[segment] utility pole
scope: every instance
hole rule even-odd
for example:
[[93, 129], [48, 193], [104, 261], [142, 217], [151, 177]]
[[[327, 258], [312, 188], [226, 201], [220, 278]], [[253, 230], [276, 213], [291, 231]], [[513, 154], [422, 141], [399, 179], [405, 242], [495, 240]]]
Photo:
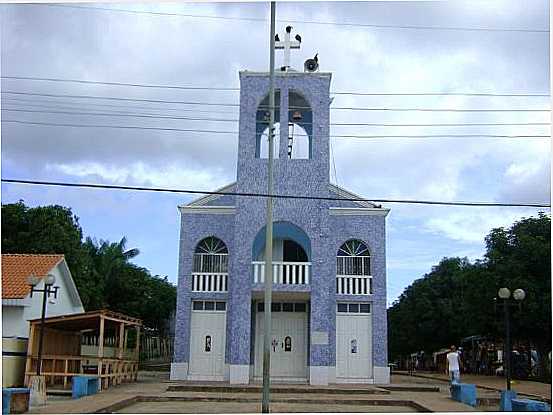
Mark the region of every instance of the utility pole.
[[264, 329], [263, 368], [262, 413], [270, 413], [270, 365], [272, 329], [271, 320], [272, 290], [272, 278], [273, 222], [272, 214], [273, 204], [272, 198], [273, 188], [273, 142], [275, 105], [274, 88], [274, 80], [275, 76], [274, 69], [275, 45], [275, 2], [271, 0], [270, 7], [271, 16], [270, 31], [270, 47], [269, 90], [269, 114], [268, 155], [268, 177], [267, 198], [266, 229], [265, 260], [265, 270]]

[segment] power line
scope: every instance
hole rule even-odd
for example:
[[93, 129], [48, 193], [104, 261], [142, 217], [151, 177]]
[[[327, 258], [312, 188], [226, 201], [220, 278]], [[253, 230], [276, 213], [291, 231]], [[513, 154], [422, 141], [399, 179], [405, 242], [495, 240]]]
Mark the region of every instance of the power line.
[[[222, 103], [212, 103], [184, 101], [160, 100], [116, 97], [88, 95], [54, 94], [34, 93], [30, 92], [10, 91], [2, 91], [2, 94], [27, 95], [32, 96], [58, 97], [86, 99], [112, 100], [121, 101], [162, 103], [207, 106], [240, 107], [240, 104]], [[410, 111], [435, 112], [549, 112], [551, 109], [446, 109], [414, 108], [388, 108], [366, 107], [331, 107], [332, 110], [370, 111], [397, 111], [401, 112]], [[289, 110], [298, 109], [311, 109], [310, 107], [302, 106], [289, 106]], [[260, 105], [257, 109], [268, 109], [267, 105]], [[275, 106], [276, 110], [281, 106]]]
[[[472, 28], [466, 27], [423, 26], [409, 25], [392, 25], [337, 22], [309, 21], [303, 20], [277, 19], [278, 22], [307, 24], [318, 25], [327, 25], [351, 27], [394, 29], [434, 30], [459, 31], [499, 32], [547, 33], [550, 31], [545, 29], [509, 28], [498, 28], [476, 27]], [[116, 9], [104, 7], [78, 6], [70, 5], [47, 4], [42, 5], [53, 7], [62, 7], [78, 9], [84, 9], [108, 11], [138, 14], [145, 14], [161, 16], [213, 19], [220, 20], [227, 20], [257, 22], [262, 21], [266, 23], [267, 19], [263, 18], [237, 17], [218, 16], [208, 15], [198, 15], [179, 13], [158, 12], [123, 9]]]
[[25, 95], [33, 96], [56, 97], [62, 97], [84, 99], [99, 99], [104, 100], [127, 101], [141, 102], [162, 103], [192, 105], [217, 106], [230, 107], [239, 107], [239, 104], [223, 103], [221, 104], [213, 103], [182, 101], [160, 100], [146, 99], [130, 98], [84, 95], [58, 94], [51, 94], [37, 93], [13, 91], [2, 91], [2, 94]]
[[[85, 124], [58, 123], [40, 122], [35, 122], [20, 120], [3, 119], [2, 122], [7, 123], [12, 123], [32, 125], [38, 125], [60, 127], [98, 128], [134, 129], [139, 130], [153, 130], [179, 132], [209, 133], [222, 134], [230, 134], [237, 135], [238, 131], [205, 130], [195, 129], [166, 128], [160, 127], [131, 126], [113, 125]], [[450, 134], [446, 135], [331, 135], [330, 138], [376, 139], [385, 138], [391, 139], [398, 138], [495, 138], [508, 138], [541, 139], [550, 138], [550, 135], [503, 135], [481, 134]]]
[[235, 135], [239, 133], [236, 131], [204, 130], [198, 129], [183, 129], [179, 128], [157, 127], [135, 126], [106, 125], [86, 124], [55, 123], [25, 121], [21, 120], [2, 119], [2, 123], [12, 123], [32, 125], [54, 126], [59, 127], [68, 127], [91, 128], [105, 128], [126, 129], [149, 130], [180, 132], [205, 133], [216, 134], [231, 134]]
[[[0, 77], [2, 79], [39, 81], [60, 82], [85, 84], [133, 87], [161, 89], [192, 90], [224, 91], [231, 92], [238, 92], [240, 89], [236, 87], [207, 87], [185, 86], [135, 83], [113, 82], [85, 80], [41, 77], [14, 76], [5, 75]], [[420, 92], [414, 93], [378, 92], [377, 93], [361, 92], [331, 91], [330, 93], [336, 95], [371, 96], [465, 96], [492, 97], [550, 97], [550, 94], [540, 93], [481, 93], [459, 92]]]
[[69, 187], [109, 189], [118, 190], [144, 191], [209, 195], [223, 195], [243, 197], [271, 197], [283, 199], [296, 199], [309, 200], [332, 201], [340, 201], [390, 203], [414, 204], [433, 205], [456, 206], [503, 207], [525, 207], [550, 208], [550, 204], [534, 203], [508, 203], [486, 202], [454, 202], [419, 200], [395, 199], [375, 199], [353, 198], [346, 198], [315, 196], [291, 195], [258, 193], [252, 192], [229, 192], [219, 191], [219, 192], [195, 190], [167, 188], [147, 187], [140, 187], [115, 185], [77, 183], [13, 179], [0, 179], [5, 183], [10, 183], [36, 185]]
[[[164, 107], [160, 108], [131, 105], [121, 105], [104, 103], [82, 102], [78, 103], [70, 101], [66, 101], [38, 100], [39, 101], [22, 98], [15, 98], [1, 97], [2, 101], [6, 101], [14, 103], [18, 105], [26, 105], [34, 107], [56, 108], [57, 107], [50, 105], [40, 105], [49, 103], [54, 104], [61, 104], [58, 108], [75, 109], [75, 105], [95, 106], [122, 109], [144, 109], [154, 111], [178, 111], [184, 113], [195, 113], [218, 114], [235, 114], [237, 110], [229, 110], [225, 111], [212, 109], [210, 110], [202, 110], [194, 109], [176, 108]], [[92, 110], [97, 110], [94, 108], [85, 108], [83, 109]], [[19, 104], [20, 101], [23, 104]]]
[[239, 122], [235, 119], [205, 118], [199, 117], [166, 116], [154, 114], [141, 114], [119, 113], [99, 113], [83, 112], [61, 111], [30, 110], [22, 109], [2, 108], [2, 111], [17, 112], [40, 113], [57, 114], [74, 115], [97, 116], [122, 117], [144, 118], [157, 119], [187, 120], [194, 121], [226, 122]]
[[235, 92], [240, 90], [239, 88], [225, 87], [204, 87], [186, 86], [164, 85], [133, 83], [115, 82], [95, 81], [87, 80], [69, 79], [57, 78], [37, 77], [15, 76], [1, 76], [2, 79], [25, 80], [57, 82], [77, 83], [82, 84], [105, 85], [115, 86], [136, 87], [145, 88], [164, 89], [187, 90], [195, 90], [224, 91]]
[[[125, 113], [109, 112], [91, 112], [69, 111], [60, 111], [6, 108], [2, 108], [2, 111], [14, 112], [37, 113], [74, 115], [97, 116], [129, 117], [159, 119], [185, 120], [198, 121], [227, 122], [238, 122], [238, 119], [230, 119], [195, 117], [174, 116], [170, 115], [148, 114]], [[422, 124], [405, 124], [383, 123], [330, 123], [331, 126], [362, 126], [385, 127], [447, 127], [470, 126], [547, 126], [551, 123], [466, 123]], [[314, 123], [308, 123], [302, 122], [297, 125], [311, 125]], [[256, 122], [259, 124], [267, 124], [264, 122]]]

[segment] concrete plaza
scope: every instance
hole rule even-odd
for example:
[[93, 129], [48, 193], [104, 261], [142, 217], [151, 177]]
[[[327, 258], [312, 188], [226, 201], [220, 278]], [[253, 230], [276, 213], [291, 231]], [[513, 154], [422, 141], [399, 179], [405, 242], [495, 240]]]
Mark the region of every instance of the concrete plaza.
[[[138, 382], [114, 387], [104, 392], [74, 400], [64, 397], [50, 397], [46, 406], [32, 408], [30, 413], [238, 413], [253, 413], [260, 412], [261, 393], [257, 384], [236, 389], [220, 383], [199, 383], [175, 382], [169, 381], [167, 373], [153, 372], [140, 372]], [[316, 388], [306, 385], [286, 385], [292, 390], [283, 390], [272, 394], [272, 412], [464, 412], [497, 410], [498, 393], [491, 390], [479, 390], [480, 406], [473, 408], [450, 399], [448, 384], [440, 380], [394, 374], [391, 385], [331, 385], [325, 388]], [[275, 389], [284, 385], [274, 384]]]

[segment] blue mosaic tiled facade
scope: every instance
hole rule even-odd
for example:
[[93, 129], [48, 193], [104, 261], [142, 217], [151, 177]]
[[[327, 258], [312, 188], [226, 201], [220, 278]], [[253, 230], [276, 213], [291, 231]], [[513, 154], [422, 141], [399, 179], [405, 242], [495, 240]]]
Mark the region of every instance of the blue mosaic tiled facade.
[[[336, 301], [359, 301], [372, 303], [373, 367], [387, 367], [386, 277], [385, 226], [386, 210], [375, 206], [365, 209], [357, 202], [302, 199], [274, 199], [273, 222], [292, 224], [306, 234], [310, 243], [311, 280], [308, 286], [274, 286], [273, 292], [301, 291], [308, 293], [310, 305], [309, 331], [328, 333], [328, 344], [309, 344], [308, 367], [332, 368], [336, 366]], [[252, 261], [256, 260], [253, 251], [255, 238], [264, 233], [266, 202], [264, 198], [222, 196], [209, 199], [199, 205], [211, 208], [223, 206], [228, 208], [214, 214], [207, 209], [203, 211], [183, 208], [181, 218], [178, 294], [176, 321], [174, 363], [183, 364], [190, 361], [190, 319], [192, 298], [227, 300], [227, 328], [225, 361], [228, 365], [253, 366], [252, 305], [252, 292], [263, 290], [263, 284], [253, 284]], [[339, 193], [329, 182], [330, 73], [277, 73], [274, 86], [279, 93], [279, 114], [291, 114], [297, 108], [289, 108], [289, 94], [301, 95], [309, 105], [312, 119], [307, 132], [312, 134], [310, 159], [290, 159], [287, 154], [288, 128], [280, 128], [279, 158], [274, 160], [274, 193], [320, 197], [337, 197]], [[224, 190], [243, 193], [267, 193], [267, 160], [256, 156], [259, 109], [267, 95], [269, 78], [267, 73], [241, 72], [239, 145], [238, 150], [237, 182]], [[212, 235], [224, 241], [229, 251], [229, 276], [228, 293], [193, 293], [190, 288], [194, 249], [200, 240]], [[336, 295], [336, 255], [340, 246], [349, 239], [359, 239], [369, 247], [371, 258], [371, 272], [373, 279], [373, 294], [361, 296]], [[346, 214], [332, 214], [330, 208], [354, 208]], [[365, 212], [355, 213], [355, 208]]]

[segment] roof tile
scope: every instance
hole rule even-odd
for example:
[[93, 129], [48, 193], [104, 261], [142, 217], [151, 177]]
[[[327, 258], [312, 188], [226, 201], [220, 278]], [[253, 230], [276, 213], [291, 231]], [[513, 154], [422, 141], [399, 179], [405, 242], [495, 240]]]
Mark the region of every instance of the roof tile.
[[31, 273], [41, 278], [45, 277], [49, 272], [53, 268], [65, 257], [59, 254], [50, 255], [34, 254], [2, 254], [2, 262], [1, 266], [2, 276], [2, 299], [24, 299], [30, 292], [30, 287], [27, 282], [27, 278]]

